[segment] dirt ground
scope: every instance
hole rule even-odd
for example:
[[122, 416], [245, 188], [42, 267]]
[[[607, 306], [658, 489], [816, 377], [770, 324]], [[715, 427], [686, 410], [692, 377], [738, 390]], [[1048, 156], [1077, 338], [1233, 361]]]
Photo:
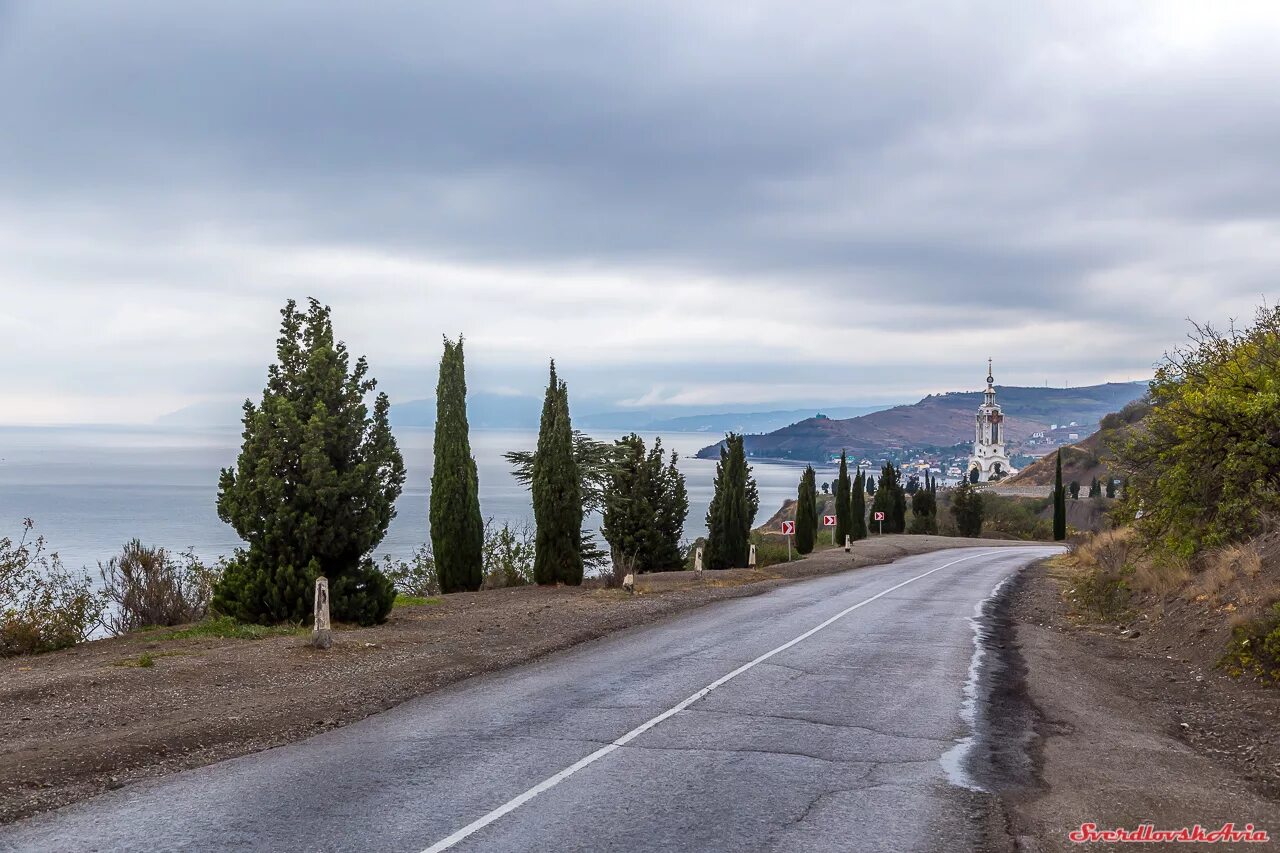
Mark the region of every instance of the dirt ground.
[[[337, 632], [332, 650], [311, 649], [305, 635], [274, 636], [256, 640], [205, 638], [160, 640], [155, 631], [88, 643], [59, 653], [0, 661], [0, 822], [7, 822], [146, 778], [269, 748], [355, 721], [467, 677], [519, 664], [594, 638], [715, 601], [761, 593], [797, 579], [884, 563], [904, 556], [960, 546], [1018, 544], [924, 536], [884, 536], [856, 543], [850, 555], [837, 548], [769, 569], [708, 572], [700, 582], [690, 571], [641, 576], [636, 595], [609, 589], [525, 587], [445, 596], [439, 603], [396, 608], [385, 625]], [[135, 665], [143, 654], [151, 655], [151, 667]]]
[[[1199, 825], [1215, 829], [1230, 821], [1239, 829], [1250, 823], [1280, 839], [1280, 690], [1231, 678], [1214, 666], [1223, 649], [1222, 640], [1198, 622], [1192, 609], [1175, 609], [1156, 621], [1147, 616], [1127, 625], [1088, 625], [1069, 612], [1060, 591], [1071, 579], [1056, 575], [1048, 563], [1026, 570], [1013, 586], [1007, 609], [1013, 625], [1023, 692], [1036, 718], [1032, 753], [1035, 782], [1003, 793], [1008, 829], [1020, 851], [1081, 849], [1067, 835], [1087, 822], [1103, 828], [1133, 828], [1148, 822], [1163, 830]], [[1213, 845], [1212, 849], [1270, 849], [1273, 844]], [[1133, 845], [1090, 844], [1088, 849], [1121, 849]], [[1153, 845], [1187, 849], [1187, 844]]]

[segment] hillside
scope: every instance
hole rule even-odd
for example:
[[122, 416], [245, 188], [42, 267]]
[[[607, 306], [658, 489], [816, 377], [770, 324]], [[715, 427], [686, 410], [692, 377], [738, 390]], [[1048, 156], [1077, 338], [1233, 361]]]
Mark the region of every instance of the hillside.
[[[1082, 441], [1062, 448], [1063, 471], [1064, 483], [1075, 481], [1086, 487], [1095, 476], [1102, 481], [1108, 476], [1108, 463], [1115, 457], [1111, 449], [1114, 443], [1150, 410], [1142, 400], [1135, 400], [1118, 412], [1105, 416], [1100, 423], [1100, 428]], [[1048, 454], [1007, 481], [1008, 487], [1025, 486], [1052, 486], [1056, 473], [1056, 454]]]
[[[766, 434], [747, 436], [746, 446], [749, 456], [826, 462], [830, 455], [844, 449], [854, 454], [872, 456], [891, 449], [945, 447], [973, 440], [974, 415], [982, 399], [982, 392], [954, 392], [926, 397], [918, 402], [844, 420], [810, 418]], [[1006, 433], [1011, 450], [1017, 448], [1036, 432], [1048, 430], [1052, 424], [1077, 422], [1082, 433], [1092, 432], [1106, 414], [1117, 411], [1146, 392], [1146, 382], [1136, 383], [1113, 383], [1079, 388], [997, 387], [997, 397], [1006, 416]], [[698, 456], [707, 459], [717, 455], [719, 444], [702, 449]]]

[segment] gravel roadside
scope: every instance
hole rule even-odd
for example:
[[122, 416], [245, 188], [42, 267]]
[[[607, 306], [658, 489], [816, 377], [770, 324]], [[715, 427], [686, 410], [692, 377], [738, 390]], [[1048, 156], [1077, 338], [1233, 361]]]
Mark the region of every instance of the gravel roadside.
[[[1182, 647], [1141, 632], [1078, 624], [1070, 618], [1050, 566], [1039, 564], [1026, 570], [1012, 586], [1007, 606], [1015, 642], [1009, 650], [1010, 669], [1021, 684], [1005, 685], [1009, 694], [1023, 697], [1036, 721], [1030, 749], [1035, 778], [1001, 791], [1008, 832], [1017, 851], [1080, 850], [1067, 834], [1090, 822], [1101, 828], [1135, 828], [1147, 822], [1162, 830], [1198, 825], [1215, 830], [1229, 822], [1242, 829], [1248, 823], [1280, 838], [1280, 746], [1275, 727], [1280, 717], [1280, 691], [1232, 679], [1203, 660], [1190, 636]], [[1212, 849], [1268, 849], [1271, 844], [1214, 845]], [[1121, 849], [1131, 846], [1093, 843], [1086, 849]], [[1187, 844], [1155, 845], [1159, 847], [1189, 849]]]

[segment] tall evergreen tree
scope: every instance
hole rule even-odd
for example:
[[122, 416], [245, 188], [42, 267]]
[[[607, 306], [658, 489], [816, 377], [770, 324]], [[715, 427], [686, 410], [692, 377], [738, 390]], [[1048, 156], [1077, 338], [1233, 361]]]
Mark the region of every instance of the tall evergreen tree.
[[574, 436], [570, 419], [566, 384], [558, 378], [552, 360], [549, 383], [546, 391], [537, 447], [533, 460], [532, 483], [533, 508], [536, 528], [534, 574], [536, 583], [580, 585], [583, 575], [582, 534], [583, 505], [581, 480], [574, 449]]
[[818, 525], [818, 517], [816, 478], [816, 473], [811, 465], [805, 468], [799, 484], [796, 508], [796, 519], [795, 544], [798, 554], [810, 554], [815, 547]]
[[1055, 480], [1053, 494], [1054, 513], [1053, 518], [1053, 535], [1055, 541], [1062, 541], [1066, 539], [1066, 515], [1065, 492], [1062, 469], [1062, 455], [1060, 449], [1057, 454], [1055, 472]]
[[1091, 498], [1102, 496], [1102, 485], [1095, 475], [1091, 480], [1088, 495]]
[[243, 443], [235, 468], [221, 470], [217, 503], [219, 517], [233, 527], [248, 547], [237, 549], [215, 590], [213, 608], [242, 621], [264, 623], [305, 620], [313, 611], [314, 579], [324, 575], [330, 582], [331, 614], [335, 620], [369, 625], [385, 619], [396, 595], [391, 583], [374, 565], [371, 555], [386, 533], [405, 479], [404, 463], [389, 426], [389, 403], [385, 394], [378, 394], [371, 414], [363, 401], [377, 387], [362, 356], [351, 369], [346, 345], [335, 341], [329, 308], [312, 299], [305, 315], [291, 299], [283, 310], [276, 364], [270, 366], [261, 404], [244, 403]]
[[981, 535], [985, 512], [984, 498], [981, 492], [974, 488], [973, 484], [966, 479], [962, 481], [952, 494], [951, 510], [961, 535], [967, 537], [977, 537]]
[[470, 448], [467, 412], [463, 340], [460, 335], [456, 344], [445, 337], [437, 389], [437, 413], [434, 440], [434, 459], [429, 510], [432, 547], [441, 591], [445, 593], [479, 589], [483, 581], [483, 563], [484, 527], [479, 504], [477, 467]]
[[837, 545], [843, 545], [847, 536], [852, 537], [851, 506], [851, 482], [848, 471], [846, 453], [842, 449], [836, 483], [835, 511], [836, 519], [835, 537]]
[[674, 452], [667, 461], [659, 438], [651, 449], [646, 451], [644, 440], [634, 432], [615, 442], [614, 459], [608, 474], [603, 495], [603, 535], [609, 546], [614, 565], [639, 572], [677, 570], [684, 567], [680, 541], [688, 511], [688, 500], [684, 477], [677, 468], [677, 456]]
[[868, 535], [866, 507], [866, 474], [859, 468], [851, 489], [850, 511], [852, 527], [851, 537], [855, 540], [865, 539]]
[[1115, 479], [1112, 475], [1108, 474], [1105, 486], [1105, 493], [1107, 498], [1114, 499], [1116, 496], [1116, 486]]
[[758, 509], [758, 491], [746, 460], [743, 436], [729, 432], [721, 449], [721, 458], [717, 465], [713, 496], [707, 514], [708, 539], [705, 551], [706, 565], [708, 569], [723, 569], [745, 566], [748, 559], [750, 530]]
[[868, 474], [866, 478], [866, 493], [872, 496], [876, 493], [877, 485], [874, 476]]
[[914, 493], [911, 500], [912, 518], [910, 528], [910, 532], [914, 534], [937, 534], [936, 508], [936, 496], [931, 488], [921, 488]]
[[882, 469], [878, 487], [872, 505], [873, 511], [886, 513], [883, 527], [884, 533], [903, 533], [906, 528], [906, 496], [900, 478], [900, 473], [891, 462], [886, 462]]

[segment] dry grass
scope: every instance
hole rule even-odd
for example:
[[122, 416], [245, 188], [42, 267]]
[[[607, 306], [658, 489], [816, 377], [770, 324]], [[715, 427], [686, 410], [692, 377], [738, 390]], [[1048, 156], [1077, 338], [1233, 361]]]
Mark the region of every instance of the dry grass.
[[[1198, 600], [1201, 595], [1210, 600], [1220, 600], [1223, 591], [1236, 587], [1238, 581], [1253, 582], [1262, 575], [1262, 556], [1252, 542], [1241, 545], [1229, 545], [1209, 553], [1202, 561], [1203, 568], [1187, 591], [1187, 597]], [[1246, 582], [1240, 586], [1249, 586]]]
[[1171, 553], [1153, 552], [1140, 553], [1134, 564], [1132, 586], [1137, 591], [1163, 598], [1174, 595], [1184, 588], [1192, 577], [1189, 560]]
[[1133, 562], [1140, 548], [1135, 532], [1132, 528], [1124, 527], [1101, 532], [1073, 543], [1071, 553], [1079, 569], [1087, 571], [1092, 570], [1118, 574], [1132, 567]]

